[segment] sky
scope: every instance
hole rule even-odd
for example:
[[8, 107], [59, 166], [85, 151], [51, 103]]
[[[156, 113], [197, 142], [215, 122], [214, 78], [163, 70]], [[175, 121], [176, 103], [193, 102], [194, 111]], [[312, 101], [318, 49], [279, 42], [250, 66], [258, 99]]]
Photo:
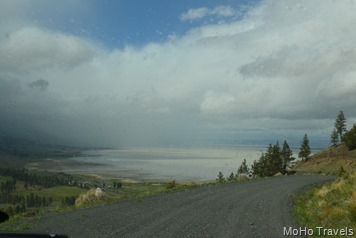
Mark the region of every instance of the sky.
[[260, 141], [273, 143], [277, 140], [299, 143], [306, 132], [311, 139], [311, 143], [329, 142], [335, 119], [341, 109], [346, 115], [348, 130], [356, 121], [356, 20], [356, 2], [348, 0], [339, 1], [329, 0], [262, 0], [258, 1], [186, 0], [123, 1], [79, 0], [48, 1], [44, 0], [2, 0], [0, 7], [0, 135], [25, 138], [44, 143], [90, 146], [182, 146], [256, 143]]

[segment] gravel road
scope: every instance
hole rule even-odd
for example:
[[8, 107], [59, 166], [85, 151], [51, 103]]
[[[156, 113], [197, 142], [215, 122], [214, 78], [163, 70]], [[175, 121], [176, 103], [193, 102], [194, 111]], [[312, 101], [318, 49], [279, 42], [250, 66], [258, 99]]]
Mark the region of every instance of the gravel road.
[[31, 224], [31, 232], [66, 234], [70, 237], [85, 237], [89, 238], [114, 237], [216, 237], [283, 237], [283, 226], [294, 226], [290, 212], [292, 203], [290, 198], [290, 194], [295, 194], [316, 183], [324, 182], [333, 178], [322, 176], [283, 176], [241, 183], [225, 184], [208, 186], [151, 197], [144, 198], [140, 201], [124, 201], [112, 204], [82, 209], [60, 214], [46, 216]]

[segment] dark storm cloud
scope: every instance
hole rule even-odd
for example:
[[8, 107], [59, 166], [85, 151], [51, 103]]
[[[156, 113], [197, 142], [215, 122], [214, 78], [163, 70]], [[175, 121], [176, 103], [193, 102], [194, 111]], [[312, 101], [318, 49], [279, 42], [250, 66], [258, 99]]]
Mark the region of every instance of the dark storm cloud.
[[[109, 50], [90, 39], [61, 32], [28, 22], [20, 13], [36, 8], [37, 1], [32, 5], [0, 3], [0, 13], [7, 7], [15, 11], [19, 17], [16, 26], [12, 25], [15, 16], [7, 14], [1, 15], [0, 50], [0, 104], [1, 108], [0, 127], [2, 133], [32, 136], [50, 142], [93, 145], [151, 145], [170, 144], [223, 139], [225, 134], [231, 138], [248, 137], [249, 132], [268, 137], [277, 133], [302, 134], [306, 132], [324, 134], [331, 132], [334, 119], [340, 109], [344, 111], [350, 124], [356, 120], [356, 110], [354, 105], [356, 100], [356, 48], [354, 42], [356, 35], [354, 28], [356, 6], [350, 1], [298, 1], [298, 5], [292, 0], [267, 0], [250, 9], [243, 20], [233, 22], [203, 25], [195, 28], [183, 35], [170, 35], [166, 42], [151, 42], [140, 47], [130, 46]], [[190, 11], [187, 20], [199, 12]], [[209, 14], [202, 15], [207, 18]]]
[[38, 88], [42, 91], [48, 90], [47, 89], [49, 85], [49, 82], [45, 80], [41, 79], [34, 81], [28, 84], [29, 87], [32, 88]]
[[0, 98], [1, 96], [3, 98], [2, 102], [7, 101], [5, 100], [19, 93], [21, 89], [21, 85], [19, 80], [13, 79], [0, 78]]

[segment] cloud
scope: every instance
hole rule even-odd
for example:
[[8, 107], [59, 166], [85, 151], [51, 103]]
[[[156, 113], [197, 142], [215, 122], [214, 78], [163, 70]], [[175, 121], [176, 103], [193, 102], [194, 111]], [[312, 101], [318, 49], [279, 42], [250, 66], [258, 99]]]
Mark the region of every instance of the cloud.
[[205, 95], [204, 100], [201, 104], [200, 106], [200, 110], [205, 113], [205, 112], [210, 113], [208, 112], [217, 113], [228, 113], [232, 111], [234, 106], [235, 100], [234, 96], [230, 95], [226, 93], [220, 93], [212, 91], [208, 91]]
[[[139, 47], [133, 45], [120, 48], [108, 49], [89, 39], [31, 24], [9, 29], [0, 39], [0, 106], [6, 110], [1, 112], [0, 123], [3, 133], [34, 135], [47, 141], [96, 145], [153, 145], [183, 143], [199, 140], [222, 139], [226, 136], [244, 138], [251, 133], [268, 138], [276, 133], [302, 135], [307, 132], [326, 136], [328, 141], [336, 114], [343, 109], [350, 124], [356, 120], [356, 110], [354, 106], [356, 99], [356, 48], [354, 42], [356, 35], [354, 29], [356, 5], [349, 1], [337, 2], [330, 0], [311, 1], [267, 0], [250, 9], [243, 19], [220, 24], [203, 25], [191, 29], [184, 34], [167, 37], [167, 42], [151, 42]], [[192, 9], [181, 15], [181, 21], [200, 19], [208, 16], [229, 17], [239, 13], [226, 5], [215, 8]]]
[[0, 40], [0, 54], [3, 56], [0, 60], [0, 69], [3, 71], [33, 71], [43, 69], [54, 66], [59, 67], [74, 67], [79, 64], [90, 59], [94, 53], [87, 42], [77, 37], [57, 32], [53, 32], [36, 27], [24, 27], [8, 33], [7, 36]]
[[181, 15], [180, 18], [181, 21], [193, 20], [200, 19], [204, 17], [209, 13], [209, 9], [207, 8], [198, 8], [194, 9], [190, 9], [186, 12]]
[[42, 91], [44, 91], [48, 88], [49, 84], [49, 82], [45, 80], [41, 79], [34, 81], [28, 84], [29, 87], [34, 88], [38, 88]]
[[180, 15], [180, 20], [183, 21], [188, 21], [199, 20], [203, 18], [208, 16], [213, 17], [230, 17], [235, 15], [236, 11], [230, 6], [225, 6], [221, 5], [211, 9], [204, 7], [200, 8], [190, 9], [186, 12]]
[[215, 8], [211, 10], [211, 15], [221, 16], [226, 17], [233, 16], [237, 13], [236, 12], [231, 6], [219, 6], [215, 7]]

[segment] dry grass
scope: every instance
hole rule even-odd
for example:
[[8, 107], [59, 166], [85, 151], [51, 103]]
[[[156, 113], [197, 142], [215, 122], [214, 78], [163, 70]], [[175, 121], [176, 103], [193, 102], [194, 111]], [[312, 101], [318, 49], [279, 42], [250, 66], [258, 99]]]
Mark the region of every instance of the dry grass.
[[310, 160], [302, 163], [298, 164], [296, 170], [303, 171], [332, 174], [336, 174], [338, 170], [341, 166], [349, 173], [356, 172], [356, 150], [349, 151], [345, 145], [342, 144], [337, 146], [328, 148], [312, 156]]
[[321, 188], [315, 193], [318, 198], [323, 198], [328, 194], [330, 190], [326, 187], [323, 187]]
[[77, 198], [75, 202], [75, 206], [79, 207], [80, 206], [91, 204], [101, 200], [104, 196], [104, 192], [99, 189], [92, 189], [87, 192], [82, 194]]
[[331, 183], [326, 184], [319, 188], [316, 188], [296, 199], [296, 206], [294, 211], [302, 224], [308, 227], [313, 228], [320, 226], [334, 228], [351, 227], [356, 228], [356, 173], [352, 173], [344, 176]]

